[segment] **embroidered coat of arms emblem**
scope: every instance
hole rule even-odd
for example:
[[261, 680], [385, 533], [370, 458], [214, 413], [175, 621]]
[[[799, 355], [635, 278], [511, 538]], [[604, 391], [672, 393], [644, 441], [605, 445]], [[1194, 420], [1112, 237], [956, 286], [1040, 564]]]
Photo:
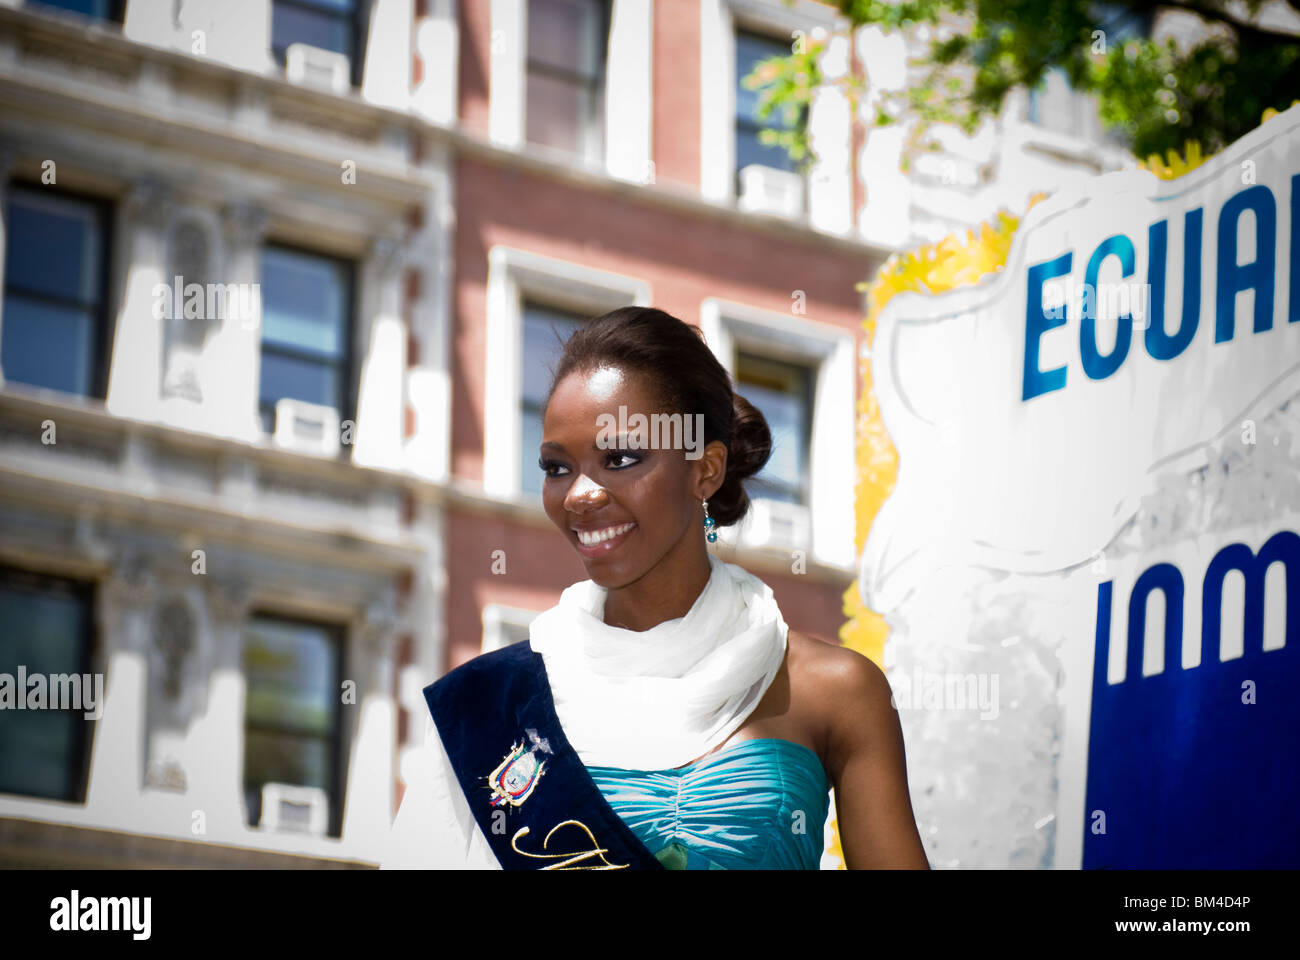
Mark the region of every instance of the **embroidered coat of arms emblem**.
[[553, 753], [546, 738], [538, 738], [536, 728], [527, 728], [525, 740], [513, 745], [501, 762], [488, 777], [492, 795], [489, 802], [495, 807], [507, 804], [518, 807], [531, 795], [544, 771], [547, 762], [536, 757], [538, 751], [547, 754]]

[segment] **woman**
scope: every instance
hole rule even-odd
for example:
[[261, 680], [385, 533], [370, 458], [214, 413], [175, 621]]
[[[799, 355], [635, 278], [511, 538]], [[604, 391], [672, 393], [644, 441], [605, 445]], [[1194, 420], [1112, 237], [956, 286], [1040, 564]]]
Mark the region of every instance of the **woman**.
[[772, 441], [763, 415], [732, 391], [729, 377], [694, 328], [660, 310], [628, 306], [591, 321], [567, 341], [545, 404], [541, 458], [545, 512], [585, 564], [590, 579], [565, 589], [558, 604], [533, 621], [529, 641], [478, 657], [427, 687], [426, 765], [412, 773], [383, 865], [540, 869], [709, 868], [818, 868], [830, 787], [834, 786], [842, 847], [848, 868], [928, 868], [908, 795], [901, 731], [886, 678], [872, 662], [853, 651], [813, 640], [787, 628], [770, 590], [761, 580], [707, 552], [718, 527], [738, 523], [750, 505], [742, 483], [768, 461]]

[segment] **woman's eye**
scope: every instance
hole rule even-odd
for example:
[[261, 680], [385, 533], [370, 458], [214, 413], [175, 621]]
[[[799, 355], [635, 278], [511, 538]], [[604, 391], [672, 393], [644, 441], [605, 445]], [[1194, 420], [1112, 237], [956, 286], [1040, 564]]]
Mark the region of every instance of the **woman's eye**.
[[630, 466], [641, 461], [641, 457], [633, 453], [622, 451], [611, 451], [607, 457], [607, 462], [611, 468], [620, 469]]
[[546, 476], [551, 477], [556, 477], [564, 475], [558, 471], [568, 470], [568, 469], [556, 461], [552, 460], [539, 459], [539, 466]]

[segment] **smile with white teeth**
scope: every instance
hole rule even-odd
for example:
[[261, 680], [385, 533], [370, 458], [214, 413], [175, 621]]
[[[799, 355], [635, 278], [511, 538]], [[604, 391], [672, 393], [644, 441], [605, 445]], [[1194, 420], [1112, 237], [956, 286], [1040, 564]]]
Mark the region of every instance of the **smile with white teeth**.
[[629, 523], [619, 526], [611, 527], [596, 531], [575, 531], [581, 543], [586, 546], [593, 546], [617, 536], [631, 529], [636, 523]]

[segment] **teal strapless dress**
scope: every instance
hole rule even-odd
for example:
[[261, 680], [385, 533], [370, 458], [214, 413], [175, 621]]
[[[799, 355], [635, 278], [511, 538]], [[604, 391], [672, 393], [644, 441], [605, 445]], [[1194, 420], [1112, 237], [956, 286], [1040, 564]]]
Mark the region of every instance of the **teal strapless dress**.
[[806, 747], [784, 739], [764, 738], [739, 741], [680, 769], [640, 771], [590, 765], [586, 768], [605, 798], [643, 844], [669, 869], [819, 869], [824, 843], [824, 825], [828, 813], [830, 784], [818, 756]]

